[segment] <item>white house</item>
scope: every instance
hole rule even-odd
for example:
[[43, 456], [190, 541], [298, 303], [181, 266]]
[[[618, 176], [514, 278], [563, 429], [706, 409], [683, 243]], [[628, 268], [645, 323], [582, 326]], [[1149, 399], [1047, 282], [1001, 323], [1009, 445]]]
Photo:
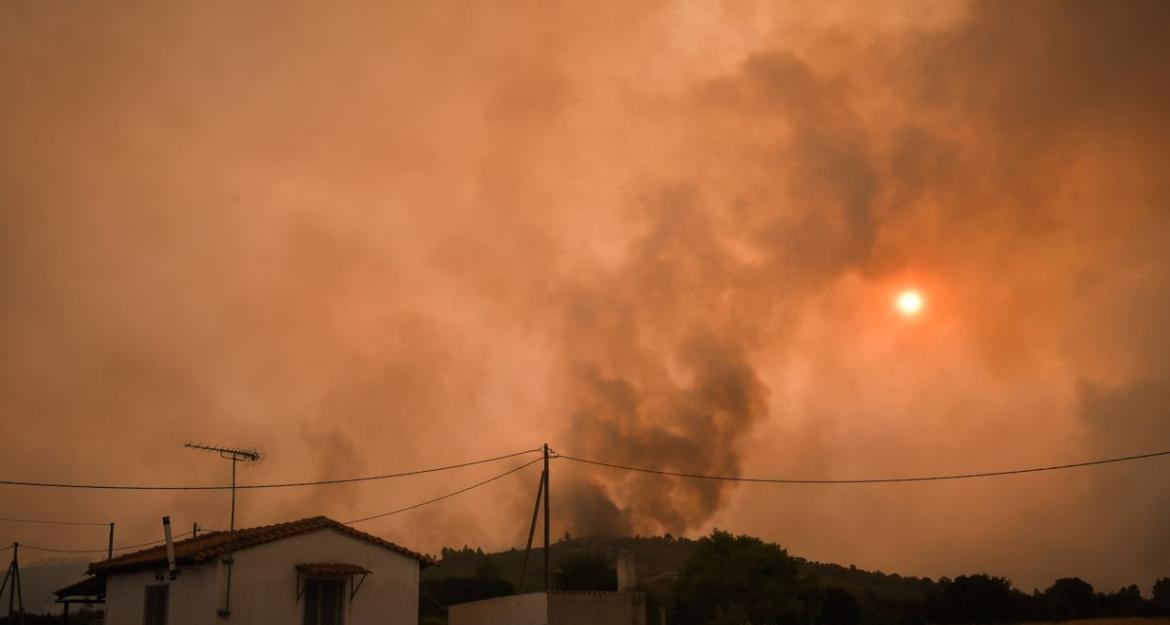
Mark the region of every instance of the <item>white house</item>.
[[174, 543], [178, 577], [170, 579], [165, 545], [90, 564], [89, 574], [105, 582], [106, 625], [257, 625], [275, 623], [297, 625], [416, 625], [420, 569], [433, 563], [430, 558], [322, 516], [273, 525], [237, 530], [234, 536], [234, 554], [230, 568], [230, 597], [228, 579], [231, 536], [226, 532], [215, 532]]

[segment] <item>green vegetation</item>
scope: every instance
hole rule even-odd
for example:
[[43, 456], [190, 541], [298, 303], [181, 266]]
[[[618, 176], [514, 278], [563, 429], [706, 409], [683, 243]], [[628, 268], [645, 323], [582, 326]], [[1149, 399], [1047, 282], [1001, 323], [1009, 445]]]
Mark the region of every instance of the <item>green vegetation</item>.
[[617, 585], [617, 578], [614, 560], [603, 555], [585, 552], [572, 554], [558, 563], [552, 575], [552, 584], [554, 589], [568, 591], [613, 591]]
[[673, 620], [681, 625], [704, 625], [708, 623], [767, 623], [779, 625], [794, 625], [818, 621], [823, 592], [809, 576], [800, 573], [795, 559], [779, 546], [748, 536], [736, 536], [717, 530], [708, 537], [701, 539], [682, 567], [672, 589]]
[[[808, 561], [791, 555], [779, 546], [748, 536], [737, 536], [718, 530], [698, 541], [673, 536], [566, 538], [551, 548], [554, 590], [615, 590], [614, 560], [620, 552], [635, 557], [639, 589], [646, 592], [652, 616], [660, 605], [666, 607], [670, 625], [923, 625], [930, 622], [945, 625], [1034, 622], [1107, 617], [1170, 616], [1170, 577], [1157, 580], [1148, 599], [1136, 585], [1103, 594], [1079, 578], [1061, 578], [1044, 591], [1020, 592], [1007, 578], [976, 574], [933, 580]], [[524, 553], [515, 549], [491, 555], [465, 547], [459, 550], [443, 549], [443, 564], [424, 571], [423, 587], [446, 598], [444, 604], [517, 592]], [[533, 549], [523, 592], [539, 591], [543, 583], [543, 550]], [[442, 623], [443, 612], [424, 596], [420, 604], [427, 623]]]

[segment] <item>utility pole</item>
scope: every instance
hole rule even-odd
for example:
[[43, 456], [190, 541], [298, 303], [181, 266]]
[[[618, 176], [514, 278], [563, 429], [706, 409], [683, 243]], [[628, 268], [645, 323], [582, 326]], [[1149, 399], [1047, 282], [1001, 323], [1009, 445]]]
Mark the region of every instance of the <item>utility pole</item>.
[[540, 509], [546, 474], [542, 471], [536, 494], [533, 514], [524, 557], [520, 582], [517, 588], [518, 592], [523, 592], [524, 584], [528, 567], [530, 552], [532, 547], [537, 521], [539, 517]]
[[9, 593], [9, 599], [7, 623], [14, 623], [12, 617], [14, 613], [14, 606], [18, 611], [20, 625], [24, 625], [24, 615], [23, 596], [18, 557], [19, 543], [14, 542], [12, 547], [13, 551], [13, 557], [4, 578], [3, 583], [0, 583], [0, 597], [6, 588]]
[[549, 447], [546, 442], [543, 446], [543, 473], [544, 507], [544, 586], [546, 594], [551, 591], [550, 578], [550, 523], [549, 484], [550, 480], [549, 465]]
[[257, 462], [260, 458], [259, 452], [252, 450], [243, 450], [234, 448], [218, 447], [192, 443], [187, 443], [184, 447], [206, 451], [217, 452], [221, 458], [230, 460], [232, 469], [231, 506], [229, 532], [229, 546], [227, 558], [223, 562], [227, 567], [225, 600], [224, 607], [216, 612], [218, 616], [226, 618], [231, 616], [230, 607], [232, 569], [234, 562], [234, 529], [236, 502], [236, 471], [238, 463], [244, 461]]
[[114, 536], [115, 526], [115, 522], [109, 522], [109, 533], [108, 542], [107, 559], [112, 559], [113, 555]]

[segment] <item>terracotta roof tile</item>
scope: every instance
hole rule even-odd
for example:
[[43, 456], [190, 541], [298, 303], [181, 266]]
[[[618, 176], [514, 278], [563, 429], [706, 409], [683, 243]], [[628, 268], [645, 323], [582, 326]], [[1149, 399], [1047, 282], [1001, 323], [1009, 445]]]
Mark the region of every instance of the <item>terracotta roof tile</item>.
[[[417, 560], [425, 567], [435, 563], [431, 558], [323, 516], [319, 516], [279, 524], [235, 530], [235, 547], [236, 551], [323, 529], [331, 529]], [[212, 532], [207, 534], [174, 543], [176, 562], [180, 567], [211, 561], [228, 553], [230, 536], [228, 532]], [[166, 555], [165, 544], [90, 564], [88, 573], [102, 575], [166, 566]]]

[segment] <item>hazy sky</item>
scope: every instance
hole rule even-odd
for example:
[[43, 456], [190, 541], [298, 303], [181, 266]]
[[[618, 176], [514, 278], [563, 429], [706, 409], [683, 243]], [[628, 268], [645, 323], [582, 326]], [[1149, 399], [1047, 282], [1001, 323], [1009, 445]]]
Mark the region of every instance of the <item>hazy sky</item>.
[[[262, 448], [268, 459], [241, 472], [241, 482], [345, 477], [454, 462], [549, 444], [563, 453], [682, 471], [762, 476], [844, 478], [994, 470], [1170, 449], [1170, 41], [1170, 4], [1159, 0], [1018, 2], [290, 2], [62, 2], [15, 0], [0, 4], [0, 469], [3, 479], [138, 483], [222, 483], [229, 467], [212, 456], [181, 449], [186, 440]], [[1076, 574], [1106, 590], [1170, 574], [1170, 464], [1150, 462], [971, 482], [832, 487], [701, 484], [555, 462], [553, 469], [554, 532], [706, 534], [713, 526], [764, 536], [807, 558], [932, 577], [984, 571], [1011, 577], [1025, 591]], [[533, 469], [454, 500], [359, 526], [421, 551], [466, 544], [498, 549], [523, 542], [538, 472]], [[226, 494], [79, 492], [3, 488], [0, 516], [118, 522], [120, 544], [157, 539], [160, 516], [222, 528], [227, 522]], [[343, 521], [404, 506], [505, 470], [508, 464], [358, 486], [243, 493], [238, 522], [246, 526], [320, 513]], [[103, 530], [0, 524], [0, 540], [79, 549], [104, 547]], [[912, 320], [894, 312], [896, 293], [918, 287], [927, 307]]]

